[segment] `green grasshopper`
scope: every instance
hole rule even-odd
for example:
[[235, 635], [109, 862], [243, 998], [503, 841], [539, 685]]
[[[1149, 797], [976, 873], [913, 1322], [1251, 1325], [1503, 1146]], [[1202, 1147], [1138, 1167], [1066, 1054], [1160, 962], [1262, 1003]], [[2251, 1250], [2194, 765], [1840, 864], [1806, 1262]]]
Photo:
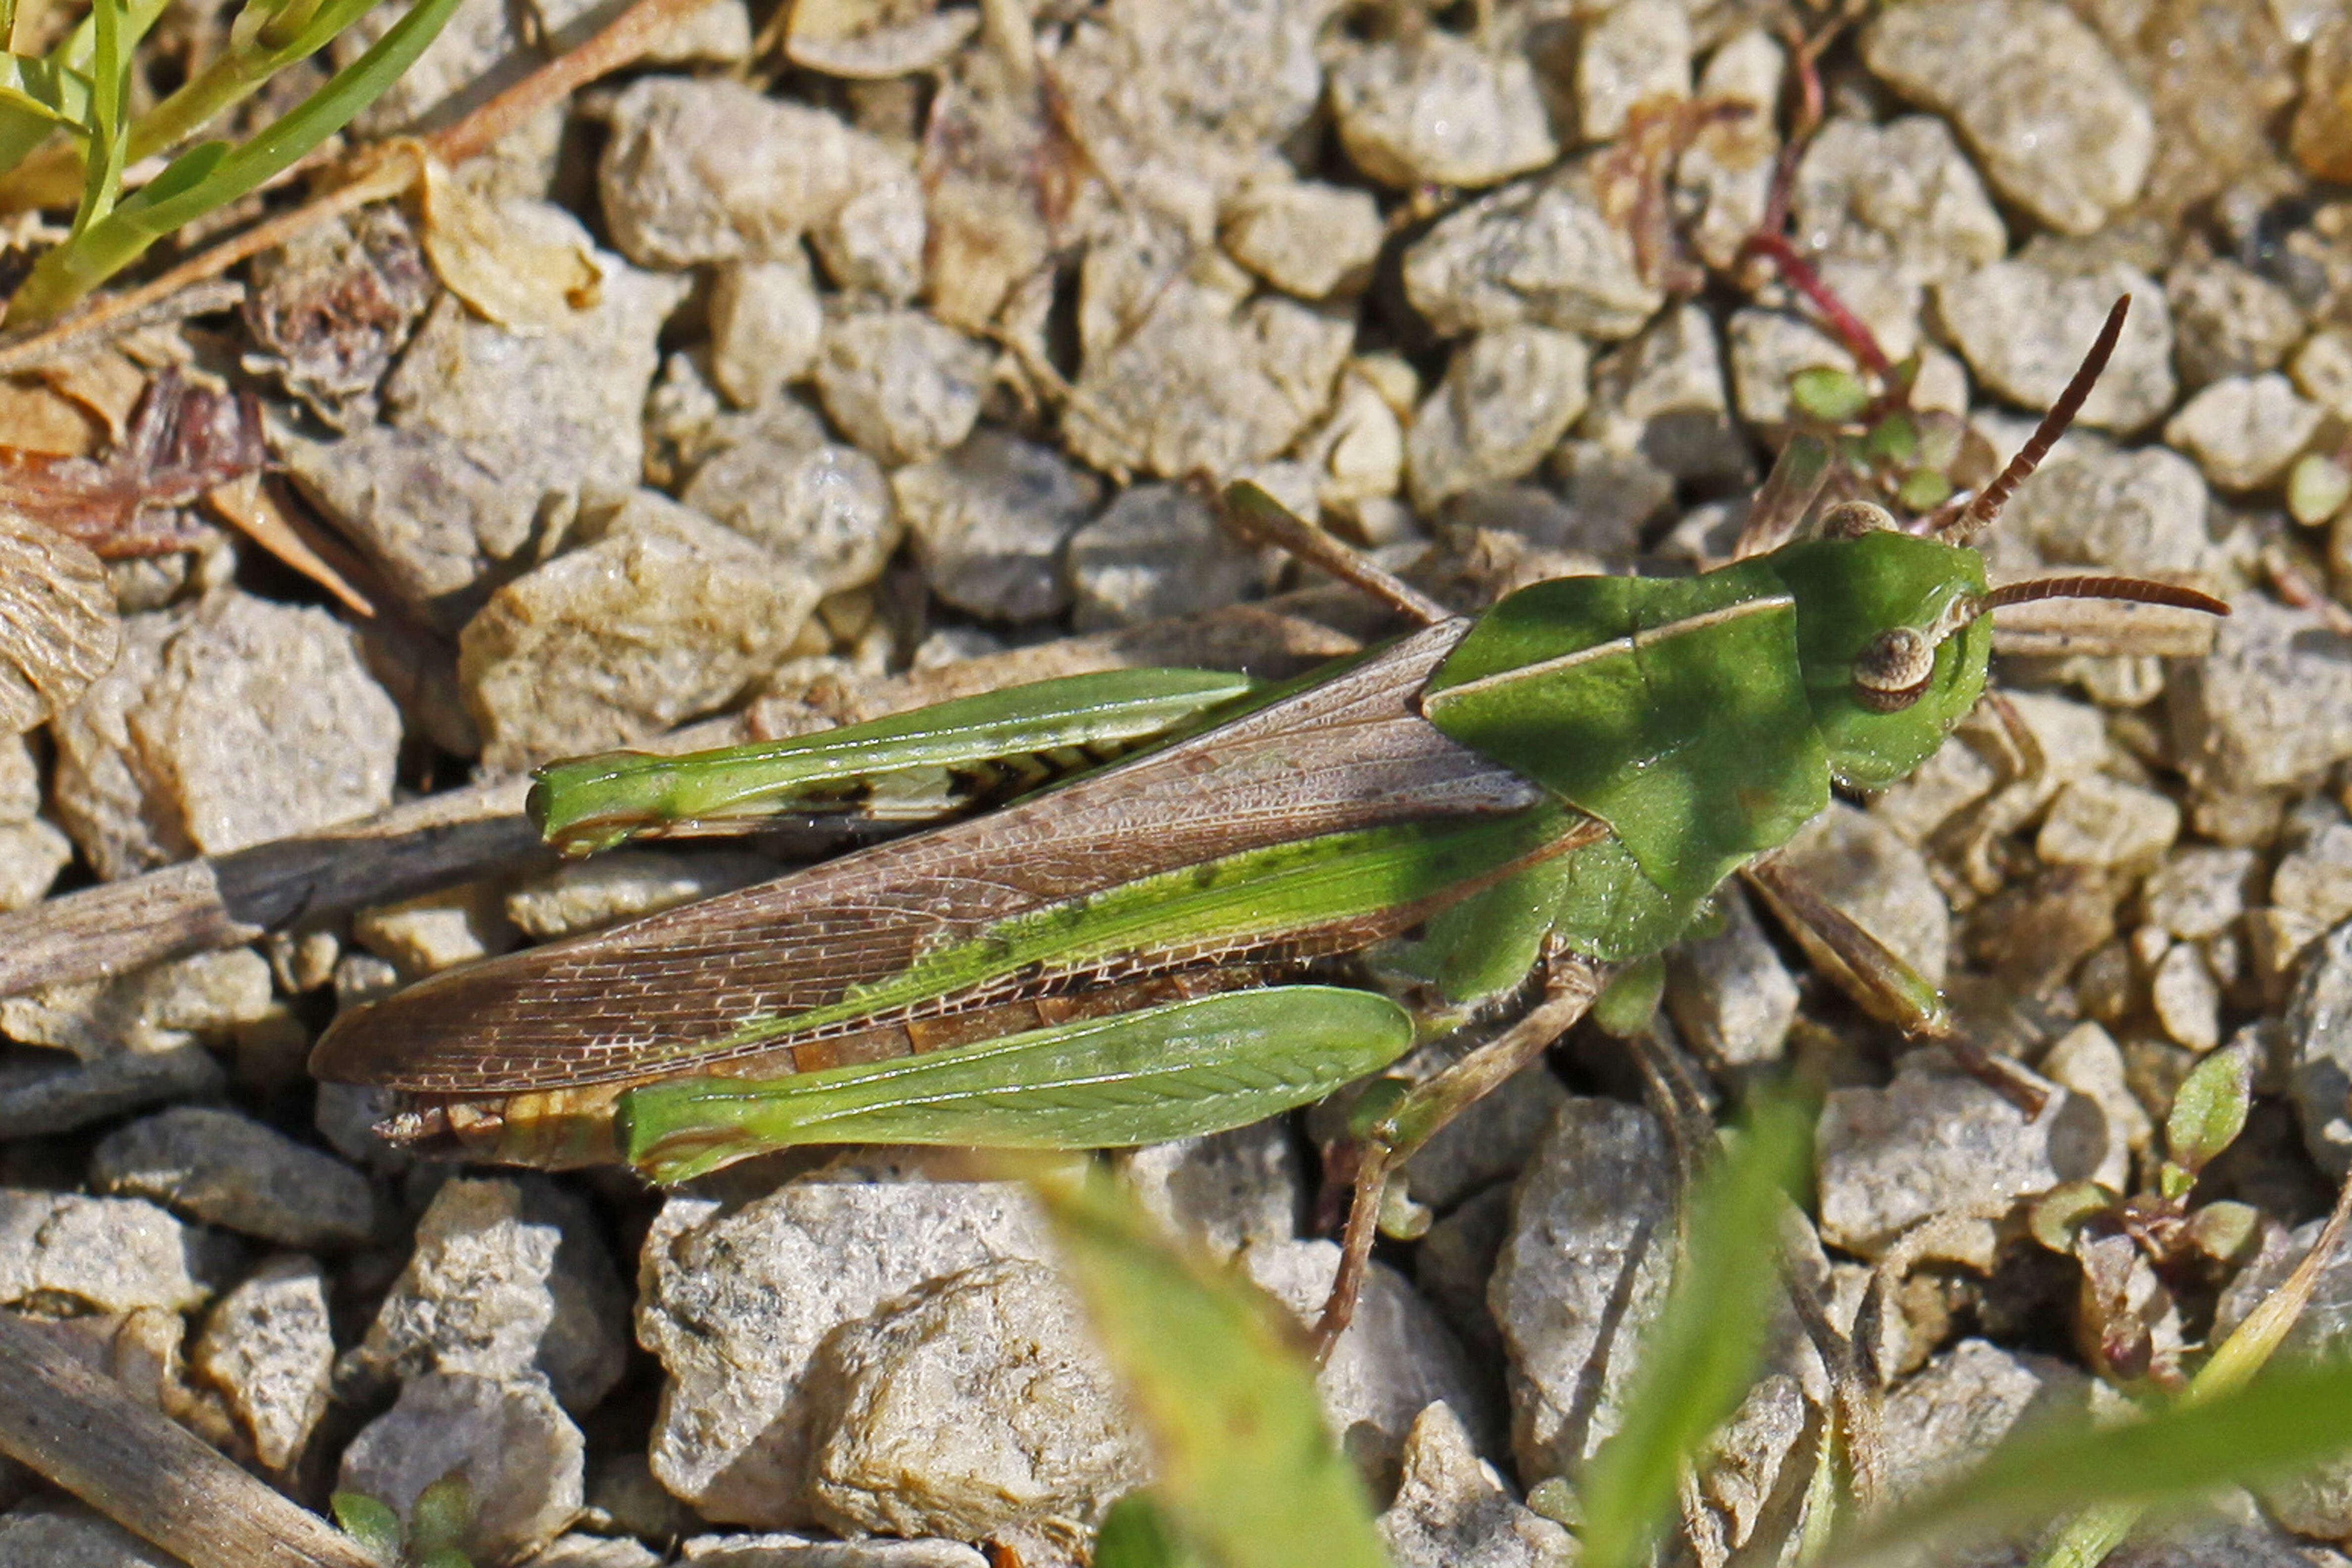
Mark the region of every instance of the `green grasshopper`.
[[620, 1160], [666, 1184], [789, 1144], [871, 1142], [1066, 1149], [1131, 1145], [1232, 1128], [1320, 1098], [1470, 1019], [1524, 1004], [1517, 1020], [1436, 1079], [1381, 1099], [1367, 1116], [1327, 1337], [1346, 1323], [1391, 1171], [1463, 1106], [1546, 1049], [1622, 971], [1643, 966], [1688, 930], [1724, 879], [1744, 870], [1909, 1030], [1945, 1031], [1934, 988], [1770, 861], [1838, 788], [1882, 789], [1927, 759], [1985, 689], [1992, 609], [2048, 596], [2132, 599], [2226, 614], [2206, 595], [2134, 579], [2064, 576], [1990, 589], [1973, 540], [2065, 428], [2116, 344], [2126, 299], [2040, 429], [1996, 480], [1927, 537], [1864, 500], [1830, 507], [1815, 537], [1791, 540], [1822, 485], [1822, 448], [1776, 469], [1734, 563], [1691, 578], [1570, 577], [1527, 586], [1475, 620], [1454, 616], [1238, 485], [1228, 500], [1259, 526], [1423, 626], [1304, 680], [1271, 689], [1202, 670], [1140, 670], [1045, 681], [782, 743], [670, 759], [620, 752], [541, 769], [530, 808], [549, 840], [572, 850], [878, 802], [882, 816], [914, 811], [944, 783], [1010, 802], [693, 905], [440, 974], [336, 1021], [311, 1058], [320, 1078], [386, 1086], [411, 1098], [387, 1131], [497, 1161], [555, 1166]]

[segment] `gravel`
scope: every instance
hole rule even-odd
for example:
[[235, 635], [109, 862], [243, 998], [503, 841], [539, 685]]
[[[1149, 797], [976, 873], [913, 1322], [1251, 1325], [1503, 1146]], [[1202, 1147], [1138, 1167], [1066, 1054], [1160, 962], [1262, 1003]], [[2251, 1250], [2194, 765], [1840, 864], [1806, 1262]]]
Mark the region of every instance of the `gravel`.
[[[1130, 654], [1286, 678], [1396, 627], [1218, 522], [1215, 487], [1243, 477], [1460, 605], [1564, 571], [1684, 573], [1718, 559], [1828, 370], [1904, 408], [1921, 479], [1979, 487], [2058, 396], [2118, 293], [2134, 304], [2105, 375], [1983, 544], [1993, 578], [2145, 573], [2227, 597], [2233, 615], [2191, 637], [2138, 613], [2001, 632], [1990, 704], [1893, 790], [1831, 805], [1782, 862], [1948, 996], [1959, 1037], [2022, 1064], [2007, 1095], [1858, 1008], [1765, 900], [1735, 884], [1668, 963], [1651, 1047], [1721, 1118], [1794, 1068], [1827, 1085], [1805, 1213], [1785, 1215], [1793, 1272], [1869, 1344], [1895, 1498], [1953, 1474], [2043, 1412], [2100, 1407], [2136, 1352], [2171, 1379], [2285, 1277], [2352, 1156], [2352, 509], [2329, 484], [2352, 464], [2352, 26], [2299, 0], [1906, 0], [1808, 58], [1773, 16], [1664, 0], [1402, 14], [1305, 0], [1118, 0], [1089, 9], [717, 4], [626, 77], [586, 89], [459, 174], [481, 234], [382, 203], [257, 260], [241, 316], [141, 334], [111, 374], [178, 360], [257, 393], [289, 507], [378, 611], [357, 616], [233, 535], [159, 563], [79, 563], [42, 531], [0, 556], [52, 562], [91, 621], [67, 652], [0, 670], [0, 963], [93, 940], [71, 900], [203, 883], [229, 909], [145, 966], [102, 960], [0, 1000], [0, 1296], [307, 1503], [332, 1479], [401, 1509], [453, 1469], [473, 1484], [472, 1552], [546, 1568], [951, 1568], [1080, 1562], [1106, 1510], [1152, 1473], [1148, 1433], [1066, 1284], [1026, 1189], [903, 1150], [753, 1163], [666, 1194], [611, 1173], [457, 1171], [379, 1141], [384, 1095], [307, 1082], [299, 1063], [327, 1018], [429, 975], [774, 877], [814, 853], [805, 836], [484, 865], [328, 907], [253, 880], [278, 842], [722, 713], [749, 739], [877, 715], [898, 691], [968, 695]], [[1624, 1418], [1640, 1344], [1674, 1278], [1684, 1162], [1708, 1134], [1647, 1104], [1624, 1044], [1583, 1028], [1412, 1157], [1358, 1318], [1318, 1385], [1399, 1564], [1551, 1568], [1575, 1560], [1573, 1478]], [[1108, 1160], [1159, 1220], [1309, 1321], [1332, 1277], [1330, 1110]], [[1824, 1363], [1783, 1312], [1767, 1367], [1682, 1489], [1693, 1561], [1780, 1561], [1801, 1528], [1831, 1389]], [[2249, 1129], [2197, 1190], [2261, 1210], [2246, 1259], [2182, 1261], [2150, 1225], [2046, 1251], [2025, 1216], [2065, 1183], [2150, 1197], [2174, 1089], [2200, 1058], [2257, 1058]], [[586, 0], [519, 12], [475, 1], [357, 134], [433, 124], [591, 24]], [[2352, 1538], [2342, 1467], [2116, 1557], [2138, 1564], [2317, 1561]], [[110, 1524], [6, 1479], [0, 1564], [148, 1562]], [[2340, 1260], [2297, 1334], [2318, 1349], [2345, 1337]], [[560, 305], [531, 294], [518, 258], [572, 279]]]

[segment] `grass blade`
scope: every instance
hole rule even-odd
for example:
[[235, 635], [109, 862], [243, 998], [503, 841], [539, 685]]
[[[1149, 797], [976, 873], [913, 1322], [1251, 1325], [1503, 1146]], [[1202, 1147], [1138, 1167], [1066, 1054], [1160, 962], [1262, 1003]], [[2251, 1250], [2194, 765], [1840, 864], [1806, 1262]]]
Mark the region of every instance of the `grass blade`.
[[2352, 1363], [2333, 1363], [2271, 1370], [2233, 1392], [2200, 1403], [2181, 1403], [2138, 1422], [2100, 1429], [2078, 1418], [2011, 1439], [1969, 1476], [1899, 1510], [1835, 1556], [1836, 1563], [1857, 1563], [1892, 1545], [2030, 1522], [2068, 1509], [2141, 1508], [2195, 1497], [2221, 1485], [2275, 1479], [2352, 1447]]
[[289, 113], [233, 151], [222, 142], [205, 142], [182, 154], [152, 183], [120, 204], [114, 211], [44, 256], [10, 302], [5, 324], [13, 326], [54, 316], [134, 260], [159, 238], [194, 219], [261, 186], [338, 132], [392, 84], [437, 36], [459, 0], [421, 0], [362, 56]]
[[[1110, 1178], [1097, 1173], [1083, 1181], [1039, 1184], [1066, 1266], [1153, 1440], [1160, 1476], [1152, 1492], [1165, 1526], [1204, 1563], [1223, 1568], [1385, 1568], [1387, 1557], [1373, 1529], [1363, 1483], [1325, 1430], [1312, 1370], [1296, 1326], [1280, 1308], [1244, 1280], [1179, 1250]], [[1129, 1563], [1190, 1562], [1161, 1541], [1147, 1543], [1121, 1539]]]
[[1745, 1396], [1760, 1363], [1780, 1281], [1780, 1215], [1809, 1165], [1814, 1110], [1809, 1102], [1778, 1096], [1757, 1100], [1745, 1133], [1696, 1182], [1687, 1208], [1686, 1246], [1660, 1316], [1643, 1342], [1639, 1371], [1626, 1401], [1624, 1423], [1588, 1464], [1580, 1486], [1584, 1568], [1625, 1568], [1646, 1560], [1652, 1541], [1672, 1510], [1681, 1470]]

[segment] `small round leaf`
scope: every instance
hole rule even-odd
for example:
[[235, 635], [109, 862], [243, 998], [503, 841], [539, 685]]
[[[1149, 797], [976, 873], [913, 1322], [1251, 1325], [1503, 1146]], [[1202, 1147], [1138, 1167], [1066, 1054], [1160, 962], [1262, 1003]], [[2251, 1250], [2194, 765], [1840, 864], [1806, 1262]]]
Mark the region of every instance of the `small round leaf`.
[[2210, 1053], [2195, 1066], [2179, 1086], [2165, 1125], [2168, 1156], [2192, 1179], [2235, 1140], [2243, 1128], [2250, 1107], [2254, 1063], [2250, 1048], [2232, 1047]]
[[1796, 373], [1790, 381], [1791, 400], [1801, 412], [1816, 420], [1843, 425], [1857, 417], [1872, 402], [1868, 387], [1852, 373], [1822, 367], [1812, 367]]

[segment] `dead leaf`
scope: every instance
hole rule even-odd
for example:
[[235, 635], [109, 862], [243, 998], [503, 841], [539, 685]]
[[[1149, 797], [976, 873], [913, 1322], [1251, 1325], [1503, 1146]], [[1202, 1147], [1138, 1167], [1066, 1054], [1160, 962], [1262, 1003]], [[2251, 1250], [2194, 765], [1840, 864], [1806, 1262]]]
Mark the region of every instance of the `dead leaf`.
[[257, 405], [250, 395], [201, 387], [168, 368], [152, 381], [132, 414], [124, 439], [104, 460], [0, 444], [0, 505], [74, 539], [105, 559], [156, 554], [189, 548], [197, 541], [173, 510], [216, 486], [263, 467], [267, 459]]
[[579, 312], [594, 305], [601, 289], [603, 271], [584, 247], [575, 244], [548, 244], [526, 239], [497, 207], [457, 183], [438, 161], [425, 160], [421, 198], [423, 249], [442, 282], [483, 318], [520, 334], [537, 334], [566, 328]]
[[205, 498], [211, 510], [281, 562], [318, 584], [355, 614], [371, 618], [375, 614], [374, 605], [310, 544], [258, 473], [248, 473], [206, 492]]
[[76, 701], [90, 684], [112, 667], [121, 647], [121, 626], [105, 567], [89, 549], [39, 521], [0, 509], [0, 730], [21, 734]]

